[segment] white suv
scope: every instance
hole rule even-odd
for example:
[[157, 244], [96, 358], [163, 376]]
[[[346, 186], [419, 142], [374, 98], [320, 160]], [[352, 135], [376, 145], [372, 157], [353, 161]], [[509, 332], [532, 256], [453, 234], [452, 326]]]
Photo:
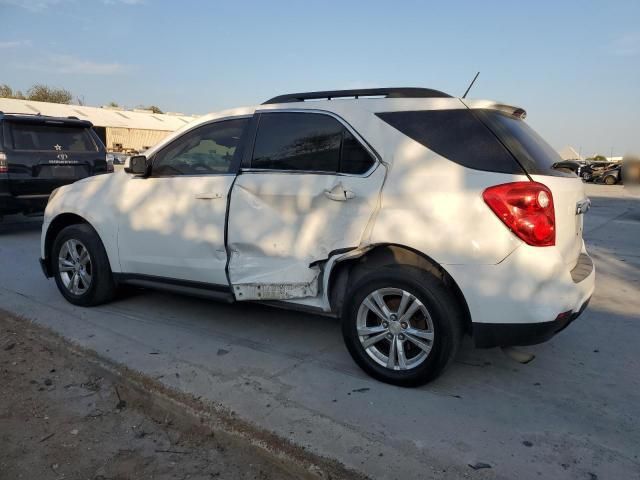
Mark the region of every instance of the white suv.
[[131, 157], [123, 172], [86, 179], [56, 190], [48, 201], [42, 233], [41, 262], [46, 275], [54, 278], [65, 299], [77, 305], [92, 306], [111, 300], [119, 284], [133, 284], [232, 301], [257, 301], [341, 317], [345, 342], [355, 361], [368, 373], [383, 381], [409, 387], [435, 378], [453, 358], [464, 333], [471, 334], [477, 347], [524, 345], [545, 341], [581, 314], [594, 290], [595, 271], [582, 239], [582, 216], [589, 206], [579, 177], [552, 169], [559, 156], [523, 121], [525, 110], [493, 102], [463, 100], [435, 90], [390, 88], [281, 95], [257, 107], [235, 109], [202, 117], [141, 156]]

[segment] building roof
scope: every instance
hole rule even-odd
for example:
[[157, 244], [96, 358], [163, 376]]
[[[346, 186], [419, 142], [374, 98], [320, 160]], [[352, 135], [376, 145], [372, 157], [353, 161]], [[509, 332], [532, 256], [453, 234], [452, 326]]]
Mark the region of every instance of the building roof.
[[149, 111], [136, 110], [136, 111], [118, 109], [109, 107], [105, 108], [60, 104], [23, 100], [0, 98], [0, 111], [7, 113], [15, 113], [38, 114], [61, 117], [76, 117], [82, 120], [88, 120], [98, 127], [117, 127], [147, 130], [155, 130], [172, 132], [181, 128], [199, 117], [177, 114], [155, 114]]

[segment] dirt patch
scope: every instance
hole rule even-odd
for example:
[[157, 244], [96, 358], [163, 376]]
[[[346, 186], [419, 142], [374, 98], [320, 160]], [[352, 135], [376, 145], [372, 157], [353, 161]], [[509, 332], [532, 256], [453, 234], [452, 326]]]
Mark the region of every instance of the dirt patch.
[[240, 422], [232, 427], [231, 420], [195, 400], [173, 395], [147, 378], [109, 366], [46, 330], [31, 323], [0, 311], [0, 475], [0, 479], [146, 479], [211, 479], [215, 478], [252, 479], [345, 478], [353, 476], [330, 461], [308, 456], [300, 448], [280, 441], [267, 432], [259, 432]]

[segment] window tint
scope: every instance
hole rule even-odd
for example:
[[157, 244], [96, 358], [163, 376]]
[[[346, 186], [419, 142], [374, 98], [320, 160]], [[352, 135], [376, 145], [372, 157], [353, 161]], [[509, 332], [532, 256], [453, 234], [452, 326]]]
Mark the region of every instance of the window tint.
[[560, 155], [526, 123], [518, 118], [499, 111], [491, 110], [482, 110], [478, 112], [481, 117], [507, 147], [529, 174], [537, 174], [559, 176], [565, 176], [565, 172], [559, 171], [553, 168], [554, 163], [562, 162]]
[[377, 116], [396, 129], [440, 155], [465, 167], [480, 170], [504, 173], [520, 174], [525, 173], [509, 152], [489, 129], [468, 109], [451, 110], [410, 111], [379, 113]]
[[179, 137], [155, 155], [152, 170], [152, 176], [197, 175], [218, 174], [231, 173], [234, 163], [235, 153], [244, 129], [248, 123], [248, 119], [238, 119], [213, 123], [200, 127]]
[[274, 113], [261, 115], [251, 164], [253, 168], [284, 170], [293, 170], [327, 172], [338, 172], [339, 163], [342, 134], [342, 125], [328, 115], [299, 113]]
[[260, 118], [251, 166], [255, 168], [277, 170], [287, 170], [334, 173], [339, 172], [356, 174], [363, 173], [370, 169], [374, 162], [371, 156], [348, 130], [337, 120], [327, 115], [310, 113], [262, 113]]
[[65, 151], [72, 152], [93, 152], [97, 151], [97, 147], [92, 140], [86, 128], [12, 123], [11, 128], [13, 140], [13, 148], [17, 150]]
[[348, 130], [344, 129], [342, 152], [340, 164], [340, 172], [350, 174], [362, 174], [366, 172], [372, 167], [374, 160], [370, 154]]

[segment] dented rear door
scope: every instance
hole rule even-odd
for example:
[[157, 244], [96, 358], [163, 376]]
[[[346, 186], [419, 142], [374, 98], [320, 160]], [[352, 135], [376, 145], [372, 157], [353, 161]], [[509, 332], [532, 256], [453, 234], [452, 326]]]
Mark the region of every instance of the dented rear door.
[[338, 119], [328, 114], [284, 111], [260, 114], [249, 168], [245, 168], [237, 178], [232, 190], [228, 220], [229, 277], [237, 300], [268, 300], [313, 297], [317, 295], [321, 263], [336, 250], [359, 247], [378, 206], [380, 193], [386, 170], [352, 130]]

